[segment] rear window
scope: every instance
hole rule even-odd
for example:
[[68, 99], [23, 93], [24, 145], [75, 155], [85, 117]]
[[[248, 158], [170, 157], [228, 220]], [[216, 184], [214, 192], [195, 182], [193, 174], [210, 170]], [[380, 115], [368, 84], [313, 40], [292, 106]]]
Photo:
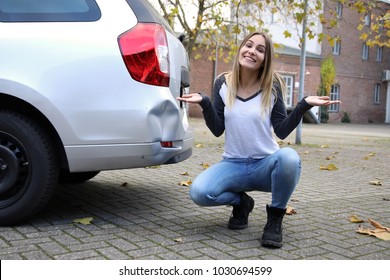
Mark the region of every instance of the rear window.
[[0, 0], [0, 22], [50, 22], [97, 21], [101, 16], [100, 9], [94, 0]]

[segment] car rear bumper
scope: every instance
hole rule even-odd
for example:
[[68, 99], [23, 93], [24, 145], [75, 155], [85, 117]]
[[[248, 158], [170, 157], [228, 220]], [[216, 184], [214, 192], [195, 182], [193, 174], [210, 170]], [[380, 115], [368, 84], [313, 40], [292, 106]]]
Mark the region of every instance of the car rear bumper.
[[131, 144], [95, 145], [69, 146], [65, 147], [66, 151], [68, 155], [70, 172], [100, 171], [104, 170], [121, 169], [133, 168], [151, 166], [175, 163], [182, 161], [190, 157], [192, 153], [192, 148], [194, 139], [192, 131], [185, 140], [173, 141], [173, 147], [169, 148], [163, 148], [160, 142]]

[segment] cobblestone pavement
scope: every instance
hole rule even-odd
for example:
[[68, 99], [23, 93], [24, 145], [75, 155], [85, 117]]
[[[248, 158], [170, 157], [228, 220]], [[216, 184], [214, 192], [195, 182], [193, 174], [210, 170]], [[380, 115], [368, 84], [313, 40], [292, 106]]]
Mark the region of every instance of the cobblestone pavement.
[[[266, 218], [265, 206], [270, 200], [269, 193], [251, 192], [256, 201], [255, 210], [251, 213], [249, 228], [239, 231], [229, 230], [226, 225], [232, 208], [224, 207], [204, 208], [196, 206], [188, 197], [188, 187], [179, 185], [180, 182], [193, 180], [204, 168], [205, 164], [212, 164], [220, 160], [223, 147], [223, 138], [214, 138], [200, 119], [190, 119], [196, 133], [196, 146], [191, 158], [179, 164], [150, 168], [101, 172], [97, 177], [83, 184], [59, 185], [56, 193], [45, 209], [27, 223], [16, 227], [0, 227], [0, 259], [67, 260], [78, 259], [140, 259], [144, 260], [233, 259], [286, 259], [290, 260], [301, 259], [373, 259], [390, 260], [390, 242], [355, 232], [359, 226], [370, 227], [367, 221], [370, 218], [390, 228], [390, 125], [325, 124], [317, 125], [303, 124], [301, 146], [295, 145], [295, 132], [280, 144], [284, 146], [289, 145], [297, 150], [302, 159], [302, 176], [289, 204], [297, 212], [284, 218], [284, 246], [280, 249], [269, 249], [261, 247], [260, 238]], [[75, 219], [93, 217], [91, 225], [76, 224]], [[353, 214], [364, 220], [363, 224], [352, 223], [348, 219]], [[321, 165], [327, 167], [330, 163], [337, 167], [334, 171], [320, 170]], [[371, 185], [370, 181], [381, 181], [384, 185]]]

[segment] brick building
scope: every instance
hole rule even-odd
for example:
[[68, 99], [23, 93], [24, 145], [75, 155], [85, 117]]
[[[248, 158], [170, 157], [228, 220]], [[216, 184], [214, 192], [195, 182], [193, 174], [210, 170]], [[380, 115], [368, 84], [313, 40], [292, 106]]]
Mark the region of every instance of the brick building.
[[[336, 43], [333, 47], [326, 43], [322, 47], [322, 57], [332, 55], [334, 59], [337, 72], [336, 80], [332, 90], [334, 95], [341, 99], [343, 103], [338, 111], [330, 113], [330, 121], [339, 122], [344, 112], [348, 113], [354, 123], [379, 123], [390, 122], [389, 109], [390, 111], [390, 94], [387, 94], [388, 90], [387, 82], [381, 80], [383, 71], [390, 69], [390, 52], [388, 48], [368, 47], [363, 41], [359, 39], [360, 33], [356, 28], [361, 22], [361, 16], [354, 11], [346, 8], [340, 3], [336, 3], [329, 1], [325, 1], [325, 11], [336, 10], [338, 17], [338, 27], [329, 31], [330, 35], [336, 36], [340, 36], [341, 41]], [[365, 25], [370, 26], [370, 15], [367, 15]]]
[[[341, 121], [346, 114], [353, 123], [390, 123], [390, 82], [383, 81], [383, 72], [390, 69], [390, 52], [388, 48], [368, 47], [359, 38], [360, 34], [357, 27], [361, 20], [361, 16], [354, 11], [349, 9], [338, 3], [326, 0], [324, 4], [325, 15], [332, 10], [338, 12], [338, 26], [329, 31], [325, 29], [330, 35], [338, 35], [341, 40], [332, 47], [326, 40], [322, 43], [321, 54], [307, 53], [305, 77], [304, 95], [316, 95], [319, 89], [321, 81], [320, 74], [321, 63], [323, 59], [330, 55], [334, 58], [337, 75], [331, 91], [331, 98], [340, 99], [342, 104], [329, 107], [329, 122], [336, 123]], [[231, 65], [220, 61], [215, 62], [208, 59], [209, 54], [203, 53], [201, 59], [191, 59], [191, 85], [190, 92], [203, 92], [211, 95], [212, 86], [215, 75], [231, 69]], [[298, 102], [300, 50], [287, 47], [275, 50], [278, 54], [276, 68], [285, 78], [290, 90], [287, 107], [293, 107]], [[201, 111], [198, 105], [189, 105], [190, 116], [201, 117]], [[387, 76], [390, 81], [390, 70]]]

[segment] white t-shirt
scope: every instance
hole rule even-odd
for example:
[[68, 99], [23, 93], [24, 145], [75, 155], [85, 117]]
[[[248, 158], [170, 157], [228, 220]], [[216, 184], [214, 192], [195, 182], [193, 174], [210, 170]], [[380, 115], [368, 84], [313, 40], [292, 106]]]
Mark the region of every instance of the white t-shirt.
[[[273, 153], [279, 149], [279, 146], [273, 136], [271, 122], [269, 117], [262, 119], [260, 115], [261, 92], [259, 92], [245, 100], [241, 98], [236, 99], [233, 107], [229, 109], [225, 106], [224, 112], [225, 120], [225, 149], [222, 157], [233, 158], [255, 158], [257, 159], [265, 157]], [[223, 84], [219, 92], [220, 96], [226, 105], [227, 90], [226, 84]]]

